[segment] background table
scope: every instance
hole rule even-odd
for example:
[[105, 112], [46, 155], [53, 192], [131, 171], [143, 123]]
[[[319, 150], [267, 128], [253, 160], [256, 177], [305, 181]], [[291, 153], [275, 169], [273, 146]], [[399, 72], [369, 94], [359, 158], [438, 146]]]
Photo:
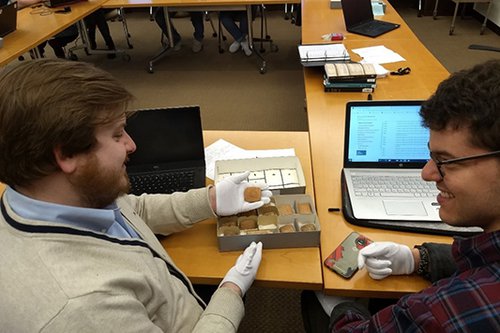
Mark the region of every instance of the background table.
[[53, 10], [43, 7], [34, 8], [28, 7], [24, 8], [18, 11], [17, 26], [17, 30], [4, 37], [4, 45], [0, 50], [0, 66], [5, 65], [16, 58], [34, 48], [38, 45], [100, 8], [102, 4], [106, 0], [89, 0], [73, 4], [70, 6], [72, 10], [68, 13], [53, 13], [49, 15], [39, 15], [42, 8], [46, 10]]
[[[341, 190], [340, 179], [343, 162], [343, 156], [345, 105], [348, 100], [367, 100], [367, 93], [324, 93], [322, 81], [323, 68], [304, 68], [304, 74], [314, 179], [317, 209], [322, 229], [321, 236], [321, 257], [323, 261], [351, 231], [357, 231], [375, 241], [394, 241], [412, 246], [427, 241], [450, 243], [451, 237], [437, 236], [360, 227], [347, 223], [340, 212], [328, 212], [328, 207], [341, 207]], [[387, 2], [386, 15], [379, 19], [401, 24], [400, 28], [376, 38], [371, 38], [349, 33], [345, 30], [343, 15], [341, 9], [328, 9], [328, 3], [322, 0], [308, 0], [303, 3], [302, 38], [303, 44], [322, 43], [321, 35], [334, 32], [342, 32], [346, 37], [344, 43], [354, 61], [361, 59], [349, 50], [356, 48], [383, 45], [398, 53], [408, 61], [383, 65], [391, 71], [401, 67], [411, 67], [411, 74], [404, 76], [392, 76], [377, 80], [377, 87], [372, 95], [375, 100], [391, 99], [424, 99], [430, 96], [440, 82], [448, 76], [448, 72], [421, 43], [389, 3]], [[404, 294], [418, 291], [428, 286], [428, 282], [417, 276], [393, 276], [381, 281], [376, 281], [370, 278], [365, 270], [358, 272], [352, 279], [347, 280], [324, 268], [323, 275], [325, 293], [330, 294], [366, 297], [399, 297]]]

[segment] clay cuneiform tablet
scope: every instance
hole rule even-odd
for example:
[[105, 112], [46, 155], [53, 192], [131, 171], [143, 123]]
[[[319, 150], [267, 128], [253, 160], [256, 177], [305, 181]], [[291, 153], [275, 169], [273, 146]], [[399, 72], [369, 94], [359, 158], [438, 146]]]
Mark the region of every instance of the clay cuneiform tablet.
[[282, 233], [289, 233], [294, 232], [296, 231], [294, 225], [292, 224], [288, 224], [280, 227], [279, 230]]
[[247, 187], [244, 191], [244, 200], [248, 202], [255, 202], [260, 200], [261, 198], [261, 189], [258, 187]]
[[294, 214], [294, 211], [291, 205], [289, 204], [281, 204], [277, 206], [278, 210], [280, 215], [290, 215]]
[[221, 227], [224, 226], [237, 226], [237, 218], [234, 216], [228, 216], [226, 217], [222, 217], [219, 219], [219, 223]]
[[307, 223], [309, 224], [305, 224], [301, 226], [300, 230], [304, 232], [307, 231], [315, 231], [316, 229], [315, 225], [311, 223]]
[[298, 209], [299, 214], [312, 214], [312, 212], [311, 207], [309, 203], [298, 203], [297, 207]]
[[254, 219], [243, 219], [241, 220], [240, 221], [240, 229], [243, 230], [252, 229], [256, 229], [257, 227], [257, 221]]
[[240, 230], [238, 227], [234, 226], [223, 226], [219, 228], [219, 233], [225, 236], [239, 235], [240, 234]]

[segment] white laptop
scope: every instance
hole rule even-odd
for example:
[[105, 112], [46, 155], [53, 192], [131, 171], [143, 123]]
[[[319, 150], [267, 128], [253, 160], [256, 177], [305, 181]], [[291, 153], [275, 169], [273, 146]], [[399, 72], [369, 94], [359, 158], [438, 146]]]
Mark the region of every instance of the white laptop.
[[421, 170], [429, 158], [428, 143], [430, 131], [422, 126], [419, 112], [422, 100], [406, 100], [404, 101], [358, 101], [348, 102], [346, 108], [346, 117], [343, 178], [343, 191], [347, 191], [351, 206], [353, 218], [365, 220], [440, 222], [439, 213], [439, 206], [436, 200], [438, 192], [434, 182], [426, 182], [421, 179]]

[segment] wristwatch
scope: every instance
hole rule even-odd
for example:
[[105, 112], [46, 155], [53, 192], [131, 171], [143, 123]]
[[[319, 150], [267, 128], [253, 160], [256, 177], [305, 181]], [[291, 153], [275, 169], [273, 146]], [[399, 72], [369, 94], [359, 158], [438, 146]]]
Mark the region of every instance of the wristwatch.
[[423, 277], [428, 280], [430, 280], [429, 263], [429, 256], [428, 251], [424, 246], [420, 245], [416, 245], [415, 248], [417, 248], [419, 252], [420, 256], [420, 261], [416, 271], [417, 274]]

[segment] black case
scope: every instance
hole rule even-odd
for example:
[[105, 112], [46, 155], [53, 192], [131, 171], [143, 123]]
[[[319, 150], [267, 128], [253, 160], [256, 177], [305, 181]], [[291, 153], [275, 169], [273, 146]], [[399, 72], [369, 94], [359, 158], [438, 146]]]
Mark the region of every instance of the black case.
[[440, 235], [455, 236], [470, 236], [480, 234], [481, 232], [469, 230], [463, 227], [454, 227], [441, 222], [433, 222], [419, 221], [411, 222], [399, 220], [390, 221], [378, 220], [357, 219], [352, 212], [352, 208], [343, 171], [341, 177], [342, 207], [342, 212], [346, 220], [350, 223], [356, 225], [367, 227], [383, 229], [402, 231]]

